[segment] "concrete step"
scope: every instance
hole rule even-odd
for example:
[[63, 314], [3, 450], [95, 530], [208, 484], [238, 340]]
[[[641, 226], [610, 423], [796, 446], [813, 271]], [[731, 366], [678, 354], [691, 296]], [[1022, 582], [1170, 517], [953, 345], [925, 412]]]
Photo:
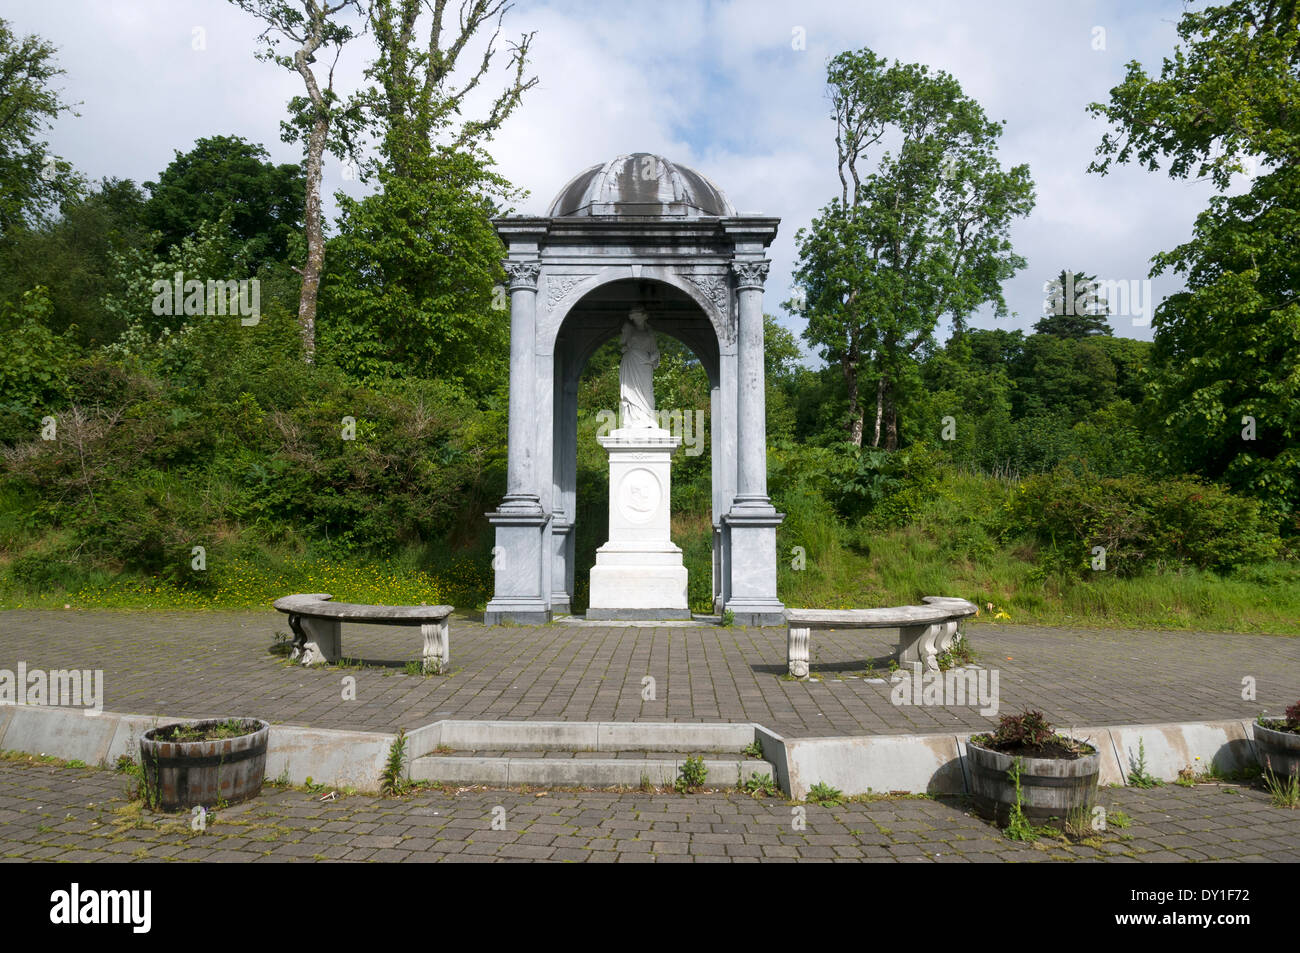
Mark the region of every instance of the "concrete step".
[[[501, 786], [531, 785], [559, 787], [671, 787], [678, 778], [683, 764], [693, 754], [668, 752], [635, 751], [582, 752], [533, 750], [524, 752], [472, 751], [441, 752], [416, 758], [410, 763], [410, 776], [414, 780]], [[777, 777], [776, 769], [770, 762], [741, 755], [714, 752], [701, 754], [707, 772], [704, 786], [714, 788], [736, 787], [743, 781], [764, 774], [773, 779]]]
[[675, 753], [688, 752], [740, 753], [758, 738], [753, 723], [498, 721], [448, 720], [438, 723], [437, 732], [420, 738], [422, 749], [417, 754], [431, 754], [435, 748], [471, 751], [623, 752], [638, 751]]

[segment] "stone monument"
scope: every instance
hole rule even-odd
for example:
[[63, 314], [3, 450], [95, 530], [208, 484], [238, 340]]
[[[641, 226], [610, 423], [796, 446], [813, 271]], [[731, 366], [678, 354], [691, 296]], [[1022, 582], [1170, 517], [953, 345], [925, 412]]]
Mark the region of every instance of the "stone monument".
[[608, 436], [597, 438], [610, 456], [609, 540], [597, 550], [595, 566], [591, 569], [588, 619], [690, 619], [687, 597], [687, 574], [680, 549], [670, 539], [670, 461], [681, 440], [658, 426], [653, 389], [653, 373], [660, 357], [645, 309], [635, 307], [620, 331], [623, 354], [620, 366], [620, 426]]
[[636, 309], [652, 316], [654, 332], [674, 338], [692, 351], [709, 380], [708, 429], [711, 449], [712, 599], [714, 614], [731, 612], [739, 625], [773, 625], [785, 621], [777, 590], [777, 529], [782, 519], [767, 495], [763, 318], [763, 291], [769, 265], [766, 255], [780, 220], [761, 214], [740, 214], [719, 188], [696, 169], [650, 153], [633, 153], [585, 168], [563, 187], [544, 216], [508, 216], [493, 221], [505, 246], [511, 346], [506, 491], [499, 507], [487, 516], [495, 532], [493, 596], [484, 610], [485, 623], [543, 623], [572, 611], [576, 588], [578, 496], [578, 409], [581, 378], [589, 359], [606, 340], [621, 340], [625, 346], [620, 427], [603, 441], [611, 459], [610, 532], [591, 577], [593, 615], [609, 609], [610, 585], [621, 586], [617, 608], [658, 618], [686, 611], [684, 566], [668, 532], [669, 461], [677, 444], [653, 420], [653, 341]]

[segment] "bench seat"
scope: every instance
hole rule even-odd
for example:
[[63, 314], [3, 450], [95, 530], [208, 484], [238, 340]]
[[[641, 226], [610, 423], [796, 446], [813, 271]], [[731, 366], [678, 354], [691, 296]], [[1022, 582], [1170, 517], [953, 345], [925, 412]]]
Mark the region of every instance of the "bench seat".
[[788, 629], [787, 648], [788, 673], [795, 678], [808, 678], [811, 634], [814, 629], [852, 629], [895, 628], [899, 630], [898, 652], [900, 665], [918, 664], [931, 671], [938, 671], [938, 655], [950, 648], [957, 638], [960, 622], [978, 612], [974, 604], [959, 598], [930, 596], [923, 599], [924, 605], [880, 608], [835, 610], [789, 608], [784, 611]]
[[305, 665], [338, 662], [342, 652], [341, 623], [345, 621], [387, 625], [420, 626], [423, 637], [421, 663], [424, 671], [440, 674], [449, 666], [449, 617], [455, 607], [445, 605], [429, 606], [388, 606], [333, 602], [331, 593], [289, 595], [276, 600], [273, 604], [276, 609], [287, 614], [294, 637], [291, 658]]

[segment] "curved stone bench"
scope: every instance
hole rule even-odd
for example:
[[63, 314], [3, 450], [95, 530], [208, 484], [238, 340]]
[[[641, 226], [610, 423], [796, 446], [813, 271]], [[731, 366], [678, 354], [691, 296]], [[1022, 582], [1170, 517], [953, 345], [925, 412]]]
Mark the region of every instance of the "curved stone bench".
[[422, 666], [424, 671], [442, 674], [449, 664], [449, 616], [453, 610], [453, 606], [392, 606], [340, 603], [333, 602], [331, 593], [289, 595], [276, 600], [273, 604], [277, 610], [288, 614], [290, 627], [294, 634], [292, 657], [306, 665], [337, 662], [341, 655], [341, 623], [345, 621], [390, 625], [420, 626], [423, 637]]
[[809, 673], [810, 643], [812, 629], [847, 629], [898, 628], [900, 633], [898, 649], [900, 665], [919, 664], [932, 671], [938, 671], [937, 656], [952, 646], [962, 620], [977, 613], [977, 607], [965, 599], [929, 596], [923, 599], [924, 605], [866, 609], [834, 610], [786, 608], [785, 615], [788, 628], [787, 659], [789, 675], [805, 679]]

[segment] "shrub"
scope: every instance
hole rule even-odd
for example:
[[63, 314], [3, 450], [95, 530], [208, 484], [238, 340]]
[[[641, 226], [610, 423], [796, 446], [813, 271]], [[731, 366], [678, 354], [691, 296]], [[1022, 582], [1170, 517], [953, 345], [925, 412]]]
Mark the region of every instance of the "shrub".
[[1081, 573], [1089, 568], [1093, 547], [1105, 547], [1105, 569], [1127, 577], [1148, 568], [1166, 568], [1187, 565], [1224, 572], [1278, 555], [1282, 543], [1257, 501], [1236, 496], [1224, 488], [1189, 477], [1156, 479], [1134, 474], [1118, 478], [1098, 478], [1085, 467], [1077, 471], [1063, 468], [1025, 480], [1008, 508], [1008, 535], [1027, 533], [1042, 546], [1041, 560], [1048, 569]]

